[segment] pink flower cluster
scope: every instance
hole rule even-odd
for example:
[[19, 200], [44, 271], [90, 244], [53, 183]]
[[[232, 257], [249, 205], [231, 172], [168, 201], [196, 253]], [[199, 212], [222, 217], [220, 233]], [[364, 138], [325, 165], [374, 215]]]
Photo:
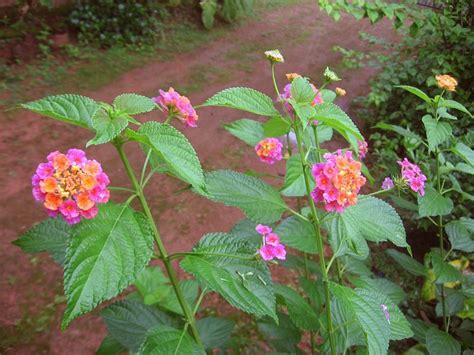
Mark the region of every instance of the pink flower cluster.
[[364, 159], [368, 152], [368, 143], [365, 141], [358, 141], [359, 155], [360, 159]]
[[401, 161], [396, 162], [401, 166], [401, 170], [402, 178], [406, 181], [412, 191], [419, 193], [422, 197], [425, 193], [424, 189], [426, 180], [427, 180], [426, 176], [422, 173], [421, 169], [415, 164], [409, 162], [407, 158], [405, 158]]
[[268, 164], [272, 164], [276, 161], [282, 160], [282, 150], [283, 144], [276, 138], [265, 138], [258, 143], [255, 147], [256, 154], [258, 155], [261, 161]]
[[[291, 95], [291, 82], [284, 87], [283, 93], [280, 96], [280, 101], [284, 101], [284, 105], [286, 109], [289, 113], [293, 113], [293, 109], [291, 105], [288, 101], [292, 96]], [[310, 84], [313, 90], [316, 95], [311, 105], [314, 106], [321, 104], [324, 102], [321, 94], [316, 88], [313, 84]]]
[[329, 212], [335, 211], [341, 213], [349, 206], [357, 203], [357, 198], [360, 188], [365, 184], [366, 180], [361, 173], [361, 163], [353, 159], [351, 150], [344, 153], [339, 149], [335, 154], [327, 153], [323, 156], [326, 162], [313, 165], [312, 173], [316, 183], [316, 187], [312, 193], [312, 197], [317, 204], [322, 204], [325, 210]]
[[259, 224], [256, 228], [257, 232], [262, 235], [263, 239], [263, 244], [259, 251], [260, 254], [263, 260], [267, 261], [272, 260], [275, 258], [282, 260], [286, 260], [286, 250], [284, 245], [280, 243], [278, 235], [272, 232], [272, 228], [268, 226]]
[[38, 201], [42, 202], [48, 213], [52, 218], [59, 214], [70, 224], [75, 224], [79, 222], [82, 217], [89, 219], [94, 217], [98, 214], [97, 203], [106, 203], [109, 199], [110, 193], [106, 186], [110, 183], [108, 176], [103, 172], [100, 164], [94, 160], [88, 160], [84, 151], [77, 149], [69, 149], [65, 155], [57, 151], [50, 153], [47, 157], [47, 162], [39, 164], [35, 173], [32, 178], [32, 183], [33, 187], [32, 191], [34, 198]]
[[154, 97], [153, 101], [159, 105], [169, 113], [167, 114], [177, 118], [181, 121], [187, 126], [192, 127], [197, 127], [198, 116], [190, 101], [186, 96], [182, 96], [171, 87], [170, 87], [168, 91], [159, 90], [159, 96]]

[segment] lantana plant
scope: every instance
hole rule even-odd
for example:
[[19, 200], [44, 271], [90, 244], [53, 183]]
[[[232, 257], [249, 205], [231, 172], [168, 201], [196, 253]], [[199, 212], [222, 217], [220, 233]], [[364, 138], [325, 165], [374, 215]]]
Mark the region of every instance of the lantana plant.
[[[119, 95], [110, 105], [77, 95], [58, 95], [23, 104], [21, 108], [89, 130], [96, 135], [86, 145], [112, 144], [124, 167], [131, 186], [114, 186], [100, 166], [80, 149], [72, 148], [64, 154], [54, 152], [41, 164], [33, 178], [33, 195], [48, 211], [49, 216], [14, 242], [28, 252], [48, 251], [64, 268], [64, 290], [67, 302], [61, 329], [66, 329], [72, 321], [119, 295], [133, 285], [135, 290], [104, 306], [100, 312], [109, 333], [102, 344], [101, 351], [149, 354], [203, 353], [215, 349], [227, 350], [232, 347], [233, 322], [224, 318], [200, 316], [201, 301], [210, 293], [217, 293], [232, 306], [253, 316], [263, 339], [277, 352], [299, 352], [302, 345], [309, 352], [336, 354], [359, 348], [378, 355], [387, 353], [390, 342], [413, 336], [410, 324], [397, 306], [405, 297], [399, 285], [373, 274], [367, 264], [369, 245], [387, 241], [410, 252], [401, 218], [389, 204], [375, 195], [390, 191], [392, 184], [374, 192], [363, 194], [371, 177], [362, 161], [368, 149], [363, 136], [348, 115], [335, 102], [337, 95], [325, 86], [341, 79], [328, 68], [319, 86], [302, 75], [290, 73], [281, 93], [274, 69], [285, 60], [279, 51], [267, 51], [275, 92], [268, 95], [251, 88], [233, 87], [217, 93], [199, 106], [193, 107], [188, 99], [171, 88], [154, 98], [133, 94]], [[191, 250], [169, 254], [152, 214], [144, 187], [155, 174], [166, 174], [180, 180], [196, 194], [216, 202], [238, 208], [247, 216], [228, 231], [210, 231]], [[271, 184], [255, 176], [231, 170], [205, 171], [188, 138], [171, 124], [188, 129], [205, 129], [206, 117], [198, 119], [196, 109], [203, 106], [228, 108], [255, 115], [255, 119], [241, 119], [225, 125], [226, 130], [249, 145], [249, 150], [261, 164], [286, 164], [286, 174], [282, 180]], [[144, 164], [138, 173], [132, 168], [125, 147], [137, 143], [143, 151]], [[163, 121], [140, 122], [133, 116], [161, 109]], [[282, 283], [279, 275], [290, 269], [299, 276], [290, 283]], [[179, 260], [179, 266], [194, 278], [178, 279], [173, 260]], [[333, 152], [327, 144], [337, 132], [342, 138]], [[140, 212], [130, 205], [138, 199]], [[149, 265], [156, 258], [161, 265]], [[338, 96], [346, 93], [338, 89]]]

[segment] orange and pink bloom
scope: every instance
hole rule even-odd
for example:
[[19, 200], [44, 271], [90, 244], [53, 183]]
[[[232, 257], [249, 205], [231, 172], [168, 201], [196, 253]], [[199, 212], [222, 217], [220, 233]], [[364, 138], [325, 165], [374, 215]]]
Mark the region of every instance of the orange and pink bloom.
[[327, 153], [323, 156], [326, 161], [322, 163], [314, 164], [312, 168], [312, 173], [316, 183], [316, 187], [312, 192], [312, 197], [318, 206], [325, 209], [328, 212], [336, 212], [341, 213], [348, 207], [357, 203], [358, 195], [360, 188], [364, 185], [366, 181], [365, 177], [361, 175], [361, 163], [353, 159], [351, 151], [343, 152], [339, 149], [335, 154]]
[[275, 161], [279, 161], [283, 158], [282, 154], [282, 150], [283, 144], [276, 138], [265, 138], [258, 143], [255, 147], [256, 154], [262, 162], [269, 164], [273, 164]]
[[109, 199], [110, 193], [107, 187], [110, 182], [109, 178], [102, 170], [101, 166], [97, 161], [87, 159], [85, 152], [79, 149], [69, 149], [65, 155], [57, 151], [50, 153], [47, 157], [47, 162], [39, 164], [32, 178], [32, 192], [35, 200], [42, 202], [48, 213], [52, 217], [60, 215], [70, 224], [77, 224], [81, 219], [81, 217], [88, 219], [95, 217], [98, 214], [97, 203], [106, 203]]
[[186, 126], [195, 128], [197, 125], [198, 116], [190, 101], [186, 96], [182, 96], [171, 87], [166, 91], [159, 89], [159, 96], [153, 97], [153, 101], [160, 106], [167, 112], [170, 117], [175, 117], [186, 125]]

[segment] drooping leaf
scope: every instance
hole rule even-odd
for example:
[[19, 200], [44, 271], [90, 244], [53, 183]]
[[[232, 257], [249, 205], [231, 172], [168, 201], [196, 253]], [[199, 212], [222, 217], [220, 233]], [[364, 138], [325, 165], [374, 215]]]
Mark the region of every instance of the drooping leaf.
[[461, 275], [459, 271], [455, 267], [444, 261], [442, 256], [435, 252], [431, 252], [430, 254], [434, 272], [436, 276], [436, 283], [440, 283], [444, 284], [445, 283], [458, 281], [461, 279]]
[[449, 214], [453, 208], [453, 201], [449, 198], [442, 195], [430, 185], [426, 185], [425, 190], [424, 196], [418, 196], [419, 213], [420, 217], [435, 216], [440, 216]]
[[241, 119], [225, 125], [224, 124], [224, 128], [233, 135], [253, 147], [265, 138], [264, 131], [263, 127], [261, 123], [257, 121], [249, 119]]
[[432, 102], [431, 98], [425, 93], [421, 90], [415, 87], [410, 86], [406, 85], [398, 85], [394, 87], [397, 87], [403, 89], [409, 92], [418, 97], [424, 101], [429, 104], [433, 103]]
[[113, 103], [116, 109], [129, 115], [135, 115], [149, 112], [156, 108], [156, 104], [151, 98], [144, 96], [132, 93], [119, 95], [115, 98]]
[[206, 101], [202, 106], [215, 106], [232, 108], [241, 110], [264, 116], [275, 116], [280, 114], [273, 105], [272, 99], [268, 96], [254, 89], [241, 87], [236, 87], [234, 88], [229, 88], [217, 93]]
[[206, 349], [214, 349], [223, 347], [226, 344], [230, 337], [234, 328], [235, 324], [233, 321], [227, 319], [214, 317], [208, 317], [197, 320], [197, 327], [203, 343]]
[[385, 123], [386, 122], [378, 122], [375, 127], [378, 128], [385, 130], [389, 130], [395, 132], [404, 137], [405, 137], [416, 140], [416, 141], [421, 142], [422, 138], [417, 134], [409, 130], [399, 126]]
[[155, 122], [147, 122], [140, 127], [138, 136], [134, 137], [145, 144], [166, 163], [172, 173], [182, 180], [190, 184], [197, 189], [201, 189], [205, 186], [204, 176], [200, 162], [193, 147], [187, 138], [183, 134], [173, 127], [167, 124], [162, 124]]
[[128, 125], [128, 117], [124, 115], [115, 116], [104, 108], [100, 108], [94, 115], [92, 119], [92, 126], [96, 132], [96, 136], [92, 139], [87, 142], [86, 146], [102, 144], [106, 143], [110, 141], [119, 135]]
[[226, 205], [240, 208], [251, 220], [261, 223], [272, 223], [278, 220], [287, 207], [277, 190], [266, 183], [256, 178], [240, 173], [228, 170], [218, 170], [206, 174], [206, 185], [210, 198], [215, 201], [223, 203]]
[[275, 229], [275, 233], [279, 235], [281, 242], [287, 246], [297, 249], [304, 252], [313, 254], [317, 253], [317, 249], [315, 233], [313, 226], [308, 222], [296, 216], [291, 216], [282, 221]]
[[[290, 197], [301, 197], [306, 195], [306, 189], [300, 155], [296, 154], [291, 156], [287, 162], [286, 167], [286, 171], [284, 184], [281, 190], [282, 195]], [[311, 180], [311, 188], [314, 188], [314, 182], [315, 181]]]
[[461, 355], [461, 346], [452, 336], [447, 333], [436, 328], [432, 327], [433, 328], [428, 329], [425, 335], [426, 341], [426, 345], [430, 355], [448, 355], [446, 354], [455, 355]]
[[203, 24], [205, 28], [209, 30], [210, 29], [214, 26], [214, 22], [215, 16], [217, 9], [217, 0], [201, 0], [200, 5], [202, 10], [202, 14], [201, 19]]
[[49, 218], [35, 225], [29, 230], [12, 243], [20, 248], [26, 253], [48, 252], [51, 256], [58, 264], [63, 265], [67, 246], [69, 242], [71, 233], [71, 227], [63, 218], [60, 217], [56, 218]]
[[470, 116], [470, 117], [474, 117], [473, 116], [465, 106], [458, 102], [453, 100], [445, 99], [441, 99], [439, 103], [439, 106], [449, 108], [454, 109], [458, 111], [462, 112]]
[[61, 328], [65, 329], [73, 319], [95, 308], [98, 304], [115, 296], [134, 281], [149, 262], [153, 251], [153, 235], [149, 223], [144, 216], [126, 205], [118, 205], [110, 203], [99, 207], [99, 214], [94, 219], [84, 220], [73, 227], [69, 245], [66, 253], [64, 279], [64, 290], [68, 301]]
[[429, 148], [431, 151], [435, 151], [438, 146], [450, 138], [452, 134], [452, 127], [448, 122], [444, 122], [438, 121], [433, 118], [429, 115], [425, 115], [422, 119], [426, 132]]
[[344, 138], [349, 141], [350, 135], [354, 136], [358, 140], [365, 140], [356, 126], [346, 113], [338, 106], [334, 104], [330, 103], [323, 103], [314, 107], [315, 113], [311, 118], [320, 121], [339, 132]]
[[380, 305], [375, 302], [372, 297], [368, 298], [366, 294], [360, 295], [351, 289], [334, 283], [330, 283], [330, 289], [336, 300], [353, 311], [356, 319], [366, 336], [367, 347], [370, 354], [385, 354], [387, 353], [390, 336], [390, 325], [385, 317]]
[[462, 158], [467, 163], [471, 165], [472, 166], [474, 166], [474, 151], [469, 147], [463, 143], [462, 142], [458, 142], [452, 150], [455, 154]]
[[292, 99], [296, 102], [300, 104], [311, 104], [315, 96], [316, 95], [309, 82], [307, 78], [299, 77], [293, 80], [291, 84], [291, 95]]
[[92, 118], [100, 106], [93, 100], [87, 97], [78, 95], [64, 94], [65, 95], [50, 96], [45, 98], [19, 105], [23, 108], [57, 120], [79, 126], [83, 128], [93, 129]]
[[125, 300], [111, 304], [100, 312], [101, 316], [111, 336], [119, 342], [123, 346], [129, 350], [137, 352], [143, 342], [148, 331], [158, 325], [164, 325], [173, 326], [176, 322], [169, 316], [153, 307], [145, 305], [135, 301]]
[[288, 133], [291, 127], [290, 123], [280, 116], [275, 116], [263, 124], [263, 128], [265, 137], [279, 137], [284, 135]]
[[462, 217], [461, 219], [449, 222], [445, 227], [445, 230], [449, 238], [449, 240], [453, 249], [460, 250], [465, 252], [470, 253], [474, 252], [474, 220], [469, 218]]
[[202, 285], [220, 294], [232, 305], [246, 312], [260, 316], [269, 316], [276, 319], [275, 306], [275, 299], [270, 274], [266, 265], [263, 261], [255, 258], [255, 247], [243, 240], [237, 240], [231, 235], [223, 233], [212, 233], [204, 236], [192, 251], [196, 254], [186, 256], [181, 263], [181, 267], [188, 272], [192, 273]]
[[415, 260], [411, 257], [405, 254], [401, 253], [396, 250], [392, 249], [386, 249], [386, 253], [393, 259], [404, 269], [413, 275], [418, 276], [427, 276], [427, 270], [422, 264]]
[[318, 317], [315, 312], [300, 294], [298, 294], [295, 290], [288, 286], [280, 284], [274, 284], [275, 293], [283, 298], [288, 310], [288, 313], [292, 321], [298, 328], [306, 330], [319, 330], [319, 322]]
[[146, 355], [150, 354], [159, 355], [182, 354], [205, 355], [205, 351], [201, 347], [200, 348], [187, 332], [186, 330], [180, 330], [164, 325], [159, 325], [149, 330], [146, 335], [144, 341], [139, 349], [138, 354]]

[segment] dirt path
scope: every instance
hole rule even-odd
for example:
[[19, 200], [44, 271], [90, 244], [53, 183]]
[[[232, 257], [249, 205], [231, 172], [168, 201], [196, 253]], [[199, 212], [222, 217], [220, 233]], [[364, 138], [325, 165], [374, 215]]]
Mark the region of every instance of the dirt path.
[[[60, 334], [59, 325], [64, 307], [61, 282], [62, 270], [45, 255], [30, 257], [9, 243], [33, 224], [45, 218], [42, 209], [34, 204], [30, 191], [30, 178], [37, 164], [51, 151], [84, 146], [91, 133], [38, 117], [25, 111], [1, 117], [0, 146], [2, 169], [0, 176], [0, 204], [2, 211], [0, 218], [0, 307], [1, 313], [0, 352], [8, 354], [91, 354], [96, 349], [105, 333], [105, 329], [97, 315], [89, 315], [76, 320], [66, 332]], [[178, 56], [169, 62], [155, 62], [124, 74], [119, 80], [95, 92], [82, 92], [98, 100], [110, 101], [121, 92], [133, 92], [154, 96], [160, 88], [171, 86], [189, 95], [194, 104], [200, 103], [219, 90], [231, 86], [244, 86], [253, 87], [274, 97], [268, 63], [261, 57], [265, 49], [281, 48], [287, 63], [278, 66], [278, 80], [283, 85], [285, 72], [298, 72], [310, 77], [319, 78], [326, 64], [337, 69], [341, 56], [332, 51], [333, 45], [359, 49], [362, 44], [358, 39], [358, 31], [365, 31], [390, 36], [392, 32], [389, 24], [382, 23], [373, 28], [366, 22], [357, 22], [348, 16], [336, 23], [320, 12], [313, 1], [269, 11], [258, 20], [238, 26], [218, 40], [190, 53]], [[183, 186], [167, 177], [157, 176], [148, 188], [152, 207], [169, 251], [189, 249], [205, 232], [226, 231], [242, 216], [238, 210], [217, 205], [190, 193], [170, 194]], [[228, 110], [200, 109], [199, 128], [183, 130], [196, 148], [205, 169], [230, 168], [242, 171], [249, 169], [264, 170], [250, 149], [223, 131], [222, 124], [246, 116], [240, 113]], [[125, 184], [124, 173], [112, 148], [102, 146], [89, 149], [87, 154], [102, 162], [114, 185]], [[370, 70], [352, 71], [340, 84], [349, 94], [339, 102], [346, 110], [353, 99], [367, 91], [367, 82]], [[139, 149], [130, 148], [131, 159], [138, 167], [142, 159]], [[281, 164], [265, 170], [283, 173], [285, 165]], [[163, 119], [156, 113], [145, 119]]]

